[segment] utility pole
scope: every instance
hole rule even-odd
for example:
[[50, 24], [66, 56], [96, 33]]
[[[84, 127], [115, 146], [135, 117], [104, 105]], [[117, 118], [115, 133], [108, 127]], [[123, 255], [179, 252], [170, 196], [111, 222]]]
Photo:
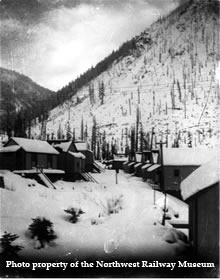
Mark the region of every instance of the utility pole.
[[167, 143], [165, 142], [159, 141], [161, 142], [155, 143], [158, 144], [160, 146], [161, 160], [160, 158], [161, 164], [160, 181], [160, 187], [162, 191], [164, 194], [164, 205], [163, 212], [162, 225], [165, 225], [166, 208], [167, 198], [167, 196], [164, 184], [164, 170], [163, 153], [163, 145]]

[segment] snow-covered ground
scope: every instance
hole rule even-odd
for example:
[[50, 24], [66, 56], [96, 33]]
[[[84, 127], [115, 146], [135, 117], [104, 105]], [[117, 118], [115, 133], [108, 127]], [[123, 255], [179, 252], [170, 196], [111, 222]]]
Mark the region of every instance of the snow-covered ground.
[[[100, 184], [81, 181], [75, 182], [69, 182], [59, 181], [55, 183], [57, 190], [49, 189], [30, 179], [26, 179], [7, 171], [1, 171], [4, 177], [5, 189], [0, 189], [1, 195], [1, 235], [6, 231], [20, 236], [15, 243], [24, 247], [18, 254], [22, 257], [35, 257], [53, 259], [60, 261], [69, 261], [79, 258], [88, 258], [110, 260], [122, 257], [135, 258], [140, 256], [144, 259], [151, 258], [158, 260], [178, 259], [186, 253], [187, 245], [183, 240], [182, 235], [169, 225], [161, 226], [162, 214], [163, 194], [156, 192], [156, 205], [153, 204], [153, 190], [147, 183], [136, 177], [126, 174], [122, 170], [118, 175], [118, 184], [115, 183], [115, 170], [107, 170], [100, 174], [92, 174]], [[57, 238], [43, 249], [38, 248], [36, 240], [31, 239], [27, 228], [37, 216], [48, 218], [54, 225], [54, 230]], [[177, 212], [180, 220], [188, 221], [188, 206], [183, 202], [169, 195], [168, 200], [168, 212], [172, 219]], [[68, 220], [69, 216], [64, 210], [72, 207], [81, 208], [85, 213], [80, 216], [78, 222], [74, 224]]]

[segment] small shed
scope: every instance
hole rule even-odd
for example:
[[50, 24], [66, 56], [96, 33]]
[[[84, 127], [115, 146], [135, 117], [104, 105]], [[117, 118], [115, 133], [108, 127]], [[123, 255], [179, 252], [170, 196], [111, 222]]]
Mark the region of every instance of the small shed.
[[183, 198], [189, 205], [189, 238], [193, 248], [194, 256], [199, 259], [216, 262], [217, 264], [219, 261], [219, 197], [220, 161], [218, 157], [212, 158], [212, 160], [198, 168], [181, 183], [181, 193]]
[[45, 141], [29, 139], [16, 137], [11, 137], [4, 147], [0, 148], [0, 169], [7, 169], [12, 171], [15, 170], [29, 170], [35, 167], [39, 166], [43, 168], [50, 168], [57, 169], [57, 157], [59, 153], [50, 145]]
[[75, 144], [71, 141], [68, 142], [65, 142], [54, 145], [58, 152], [59, 150], [58, 161], [58, 167], [63, 170], [64, 170], [66, 175], [65, 177], [66, 179], [71, 178], [73, 179], [77, 177], [77, 174], [83, 173], [85, 170], [85, 163], [86, 157], [82, 153], [77, 151]]
[[127, 157], [123, 154], [116, 154], [118, 155], [114, 155], [114, 158], [112, 162], [112, 169], [119, 170], [119, 169], [123, 170], [123, 166], [126, 161], [127, 161]]
[[147, 174], [147, 169], [151, 166], [153, 165], [151, 163], [147, 163], [145, 164], [141, 167], [142, 177], [145, 181], [146, 180], [148, 179]]
[[128, 160], [124, 162], [123, 163], [123, 169], [126, 173], [127, 172], [127, 168], [129, 167], [127, 167], [129, 163], [129, 160]]
[[139, 176], [140, 178], [141, 174], [141, 167], [143, 164], [142, 159], [143, 161], [142, 157], [142, 153], [140, 152], [138, 153], [136, 153], [136, 161], [134, 167], [134, 172], [135, 176]]
[[152, 151], [150, 150], [146, 150], [148, 151], [144, 151], [140, 153], [140, 157], [138, 158], [136, 155], [136, 163], [134, 167], [134, 172], [137, 177], [142, 177], [144, 178], [142, 171], [143, 171], [142, 167], [146, 165], [148, 163], [153, 161], [152, 155]]
[[75, 145], [78, 152], [80, 152], [85, 155], [85, 171], [88, 172], [92, 172], [94, 168], [93, 166], [94, 162], [94, 158], [93, 151], [91, 151], [88, 147], [88, 143], [84, 142], [74, 142]]

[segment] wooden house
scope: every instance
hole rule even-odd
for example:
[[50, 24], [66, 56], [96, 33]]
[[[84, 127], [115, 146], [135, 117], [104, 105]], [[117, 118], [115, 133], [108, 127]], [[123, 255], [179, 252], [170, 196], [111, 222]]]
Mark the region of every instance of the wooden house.
[[141, 177], [141, 167], [143, 164], [143, 155], [140, 151], [139, 153], [136, 153], [136, 161], [134, 167], [134, 172], [135, 176]]
[[11, 137], [4, 147], [0, 148], [0, 169], [7, 169], [12, 171], [15, 170], [29, 170], [33, 168], [38, 166], [45, 169], [57, 169], [57, 157], [59, 153], [50, 145], [45, 141], [36, 140], [16, 137]]
[[158, 163], [159, 150], [155, 149], [151, 149], [153, 150], [144, 151], [143, 153], [142, 160], [143, 164], [142, 164], [139, 172], [144, 180], [149, 179], [149, 173], [147, 178], [147, 172], [148, 168], [154, 164], [154, 163]]
[[198, 168], [181, 183], [181, 193], [183, 198], [189, 205], [189, 238], [193, 248], [194, 256], [198, 259], [219, 263], [219, 189], [220, 169], [219, 171], [220, 162], [219, 158], [215, 156], [212, 160]]
[[134, 167], [137, 162], [137, 158], [139, 163], [139, 160], [140, 162], [141, 157], [140, 153], [135, 153], [134, 158], [133, 156], [132, 160], [128, 159], [130, 160], [124, 162], [123, 164], [123, 168], [125, 172], [130, 174], [134, 173]]
[[80, 174], [84, 172], [85, 172], [85, 167], [86, 159], [85, 155], [80, 152], [78, 152], [74, 142], [70, 141], [68, 142], [64, 142], [54, 145], [54, 148], [59, 152], [58, 159], [58, 168], [64, 170], [65, 172], [65, 179], [76, 179], [79, 173]]
[[125, 160], [127, 161], [123, 162], [123, 170], [127, 173], [128, 166], [129, 162], [129, 160]]
[[114, 157], [112, 161], [112, 169], [118, 170], [122, 169], [120, 170], [123, 170], [123, 165], [127, 160], [127, 156], [126, 158], [125, 154], [116, 154], [118, 155], [114, 155]]
[[[188, 176], [200, 166], [208, 161], [216, 154], [216, 150], [212, 149], [204, 148], [165, 148], [163, 151], [163, 157], [164, 189], [170, 193], [178, 196], [180, 192], [180, 183]], [[148, 168], [147, 169], [147, 178], [152, 179], [154, 183], [159, 184], [160, 180], [160, 175], [162, 171], [161, 168], [161, 154], [158, 158], [158, 162]]]
[[75, 145], [78, 152], [80, 152], [85, 155], [85, 171], [88, 172], [92, 172], [94, 168], [94, 156], [92, 151], [88, 148], [88, 144], [85, 142], [74, 142]]

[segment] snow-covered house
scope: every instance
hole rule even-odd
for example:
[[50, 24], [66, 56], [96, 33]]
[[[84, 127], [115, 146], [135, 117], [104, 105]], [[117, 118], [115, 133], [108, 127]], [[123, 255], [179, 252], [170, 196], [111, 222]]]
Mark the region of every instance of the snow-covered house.
[[38, 166], [45, 169], [57, 169], [57, 157], [59, 153], [50, 145], [45, 141], [36, 140], [16, 137], [9, 138], [9, 140], [0, 150], [0, 169], [17, 170], [29, 170], [33, 168]]
[[194, 255], [198, 258], [215, 261], [218, 263], [219, 259], [219, 189], [220, 169], [219, 171], [220, 162], [219, 158], [215, 156], [212, 160], [198, 168], [181, 183], [181, 193], [183, 198], [189, 205], [189, 238], [193, 246]]
[[88, 172], [89, 172], [93, 171], [94, 167], [94, 158], [93, 151], [91, 151], [88, 147], [88, 143], [84, 142], [74, 142], [75, 145], [78, 152], [81, 152], [84, 156], [85, 154], [85, 171]]
[[[215, 149], [203, 148], [165, 148], [163, 151], [163, 161], [164, 183], [164, 189], [169, 192], [175, 194], [180, 192], [180, 183], [188, 176], [199, 167], [207, 162], [214, 157], [217, 151]], [[151, 166], [147, 169], [147, 178], [151, 178], [155, 183], [160, 183], [161, 161], [161, 154], [158, 159], [158, 163]]]
[[142, 175], [142, 167], [147, 164], [145, 163], [150, 163], [151, 161], [151, 165], [153, 162], [152, 151], [151, 150], [147, 151], [139, 152], [135, 153], [135, 160], [131, 161], [128, 161], [124, 163], [123, 167], [125, 172], [128, 173], [135, 173], [136, 176], [141, 177]]
[[78, 177], [77, 176], [77, 175], [84, 172], [85, 170], [85, 162], [86, 158], [85, 155], [80, 152], [78, 152], [74, 142], [70, 141], [68, 142], [64, 142], [54, 145], [54, 148], [59, 152], [58, 159], [58, 168], [64, 170], [65, 172], [65, 178], [73, 179]]
[[152, 150], [144, 152], [143, 153], [142, 158], [142, 162], [144, 162], [143, 166], [141, 166], [141, 175], [144, 180], [149, 179], [151, 177], [151, 173], [147, 173], [148, 168], [149, 168], [153, 165], [158, 163], [159, 161], [159, 150], [155, 149], [152, 149]]

